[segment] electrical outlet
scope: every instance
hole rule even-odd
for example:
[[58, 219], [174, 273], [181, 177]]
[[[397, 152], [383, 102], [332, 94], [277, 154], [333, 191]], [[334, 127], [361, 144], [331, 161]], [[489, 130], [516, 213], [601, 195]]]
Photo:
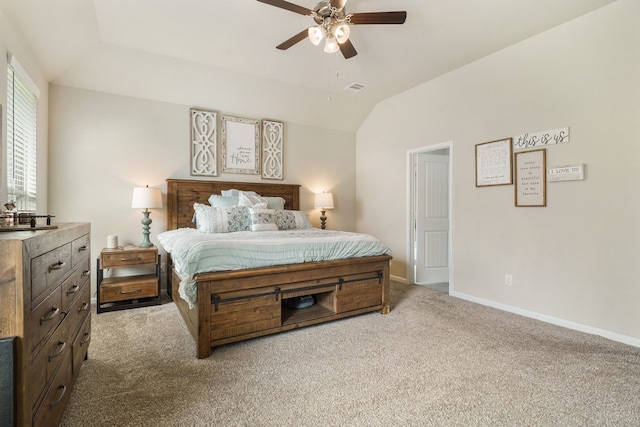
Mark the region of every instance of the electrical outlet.
[[511, 274], [505, 274], [505, 285], [510, 286], [513, 284], [513, 278]]

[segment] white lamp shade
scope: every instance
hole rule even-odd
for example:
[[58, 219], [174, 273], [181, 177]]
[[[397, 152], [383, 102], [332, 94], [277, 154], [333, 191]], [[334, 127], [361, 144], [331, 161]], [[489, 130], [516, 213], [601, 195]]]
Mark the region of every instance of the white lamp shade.
[[334, 205], [333, 194], [324, 192], [322, 193], [316, 193], [315, 197], [314, 208], [330, 209], [334, 209]]
[[151, 188], [147, 187], [135, 187], [133, 191], [132, 204], [132, 208], [141, 208], [145, 209], [152, 208], [162, 208], [162, 194], [160, 188]]
[[336, 41], [335, 37], [331, 36], [328, 36], [325, 43], [324, 52], [329, 53], [334, 53], [338, 51], [339, 50], [339, 46], [337, 41]]
[[321, 27], [310, 27], [308, 30], [308, 37], [312, 44], [316, 45], [317, 47], [324, 36], [325, 30]]
[[344, 23], [339, 25], [335, 27], [334, 34], [336, 39], [339, 44], [341, 44], [345, 43], [348, 39], [350, 35], [350, 28], [348, 24]]

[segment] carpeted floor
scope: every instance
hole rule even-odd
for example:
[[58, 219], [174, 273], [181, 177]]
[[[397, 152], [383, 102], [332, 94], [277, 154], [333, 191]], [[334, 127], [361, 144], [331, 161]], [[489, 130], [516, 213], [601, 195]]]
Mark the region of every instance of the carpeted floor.
[[457, 299], [432, 289], [392, 282], [392, 312], [385, 316], [375, 313], [216, 348], [209, 359], [196, 360], [194, 343], [174, 304], [94, 315], [89, 359], [85, 362], [61, 424], [65, 426], [640, 426], [640, 349]]

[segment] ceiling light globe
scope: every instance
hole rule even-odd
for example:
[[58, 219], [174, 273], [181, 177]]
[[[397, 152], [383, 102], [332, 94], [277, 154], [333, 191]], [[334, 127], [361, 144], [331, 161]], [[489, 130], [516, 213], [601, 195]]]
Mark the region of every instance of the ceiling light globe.
[[350, 28], [348, 24], [344, 23], [339, 25], [335, 28], [334, 33], [336, 39], [339, 44], [341, 44], [345, 43], [348, 39], [350, 35]]
[[327, 38], [325, 43], [324, 52], [329, 53], [334, 53], [338, 51], [339, 50], [339, 46], [335, 38], [333, 37], [327, 37]]
[[320, 42], [324, 36], [324, 28], [320, 27], [315, 26], [317, 27], [310, 27], [308, 30], [308, 37], [312, 44], [317, 46]]

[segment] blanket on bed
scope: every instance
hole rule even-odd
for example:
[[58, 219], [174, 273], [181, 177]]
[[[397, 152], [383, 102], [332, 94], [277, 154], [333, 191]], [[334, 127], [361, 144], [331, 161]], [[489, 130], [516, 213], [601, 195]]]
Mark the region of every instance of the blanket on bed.
[[171, 255], [175, 269], [181, 280], [179, 287], [180, 296], [187, 301], [192, 308], [197, 298], [197, 289], [194, 277], [199, 273], [241, 269], [359, 257], [383, 255], [391, 255], [391, 251], [379, 240], [368, 234], [329, 230], [313, 229], [256, 232], [246, 231], [227, 233], [203, 233], [193, 228], [182, 228], [159, 233], [158, 239], [161, 246]]

